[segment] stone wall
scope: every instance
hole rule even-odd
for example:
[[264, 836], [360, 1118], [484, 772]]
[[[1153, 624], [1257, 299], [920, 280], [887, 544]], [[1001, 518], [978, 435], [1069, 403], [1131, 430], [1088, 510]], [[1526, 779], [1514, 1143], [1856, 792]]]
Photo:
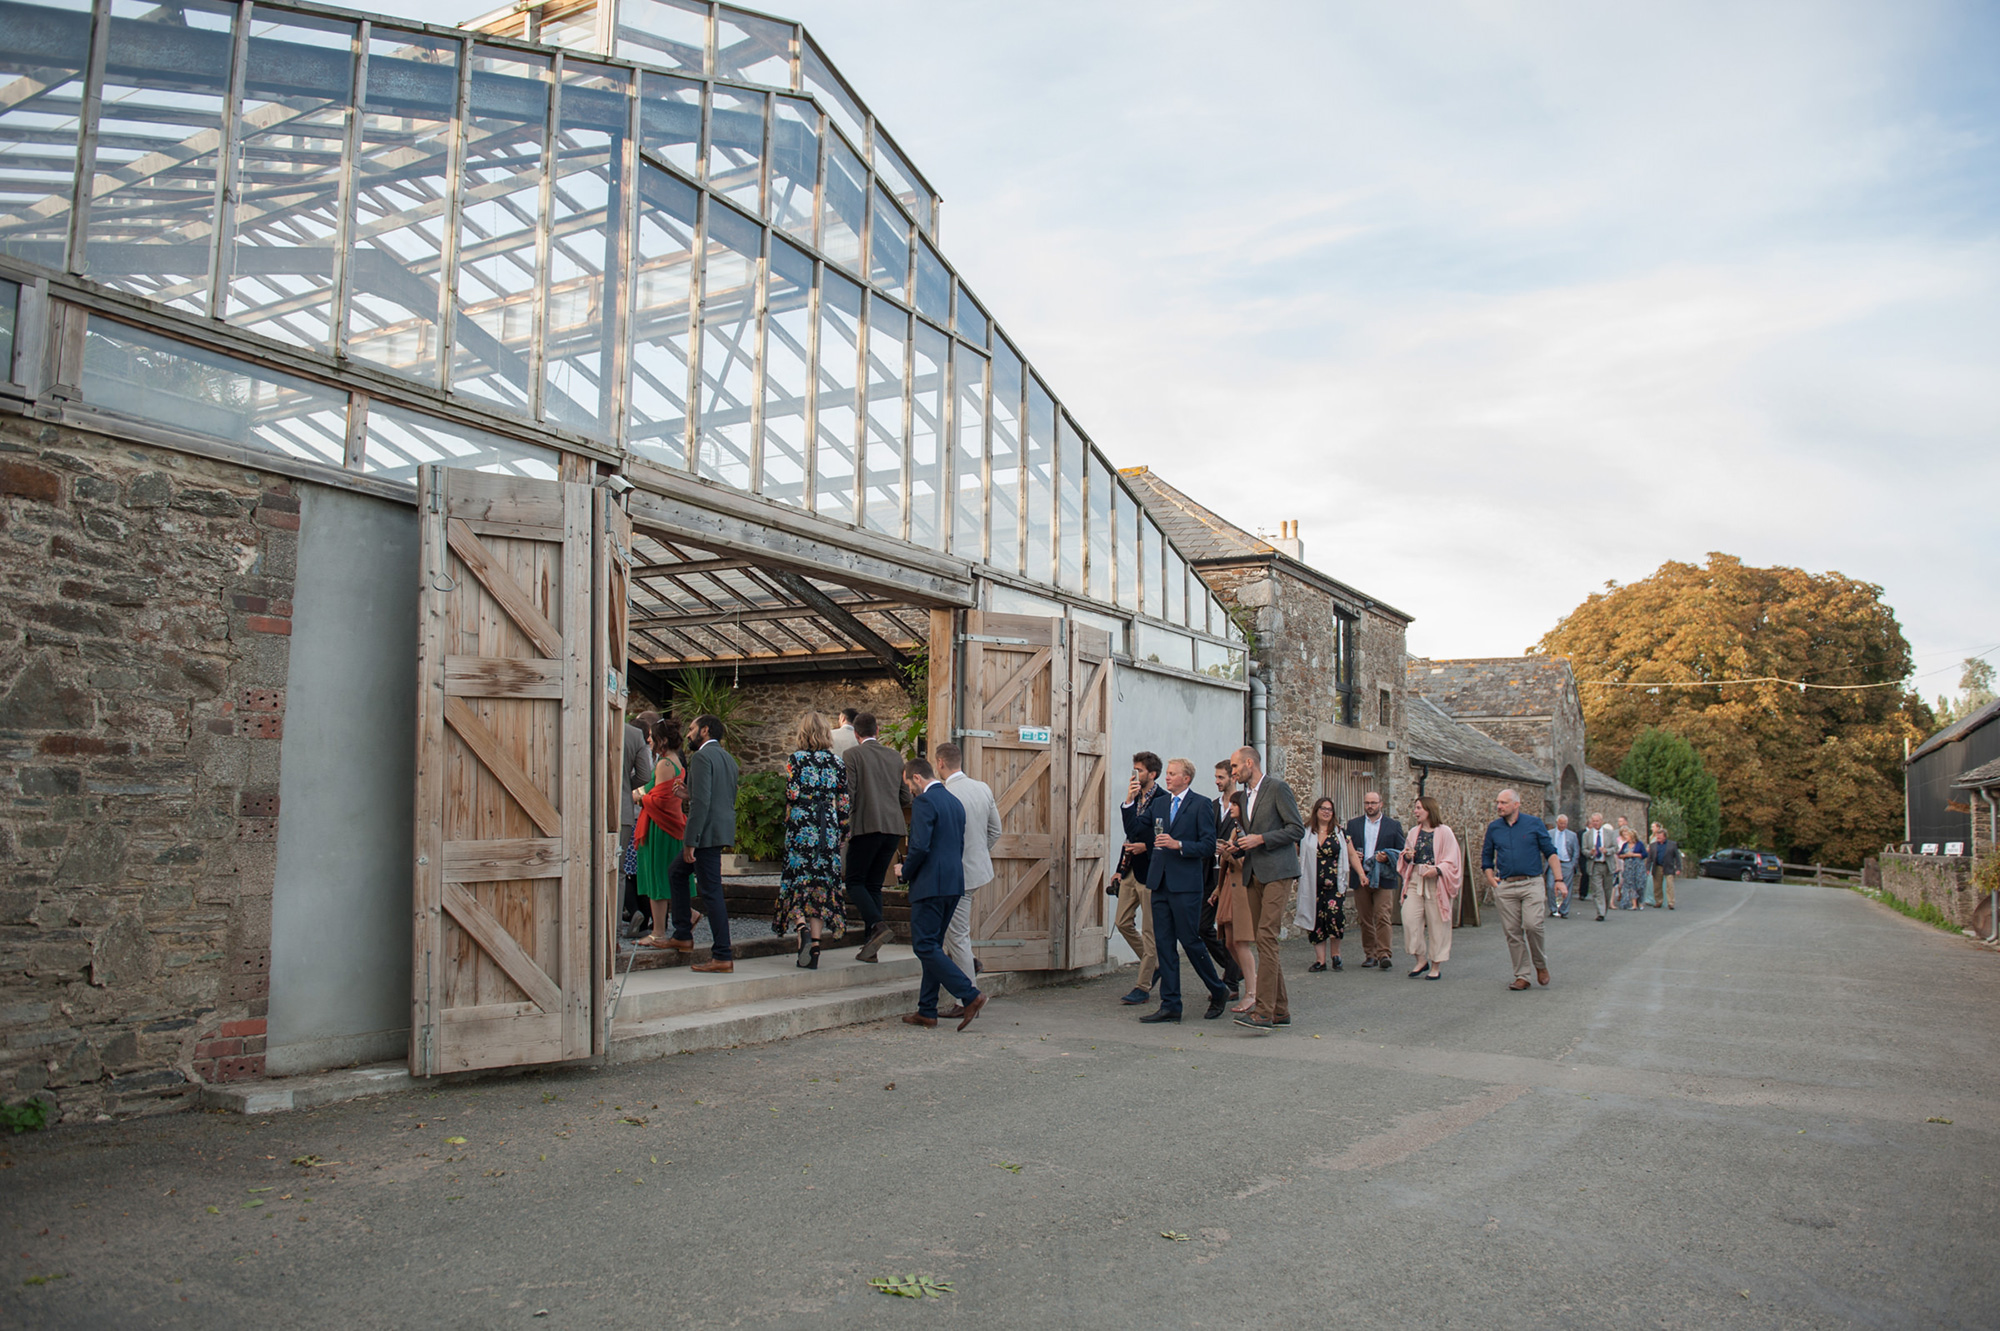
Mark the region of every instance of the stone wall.
[[170, 1107], [198, 1082], [263, 1075], [279, 776], [299, 504], [288, 482], [256, 471], [0, 415], [0, 802], [0, 1091], [9, 1102], [40, 1094], [69, 1122]]
[[790, 751], [791, 730], [801, 712], [816, 708], [827, 716], [830, 726], [839, 724], [839, 710], [849, 705], [875, 714], [882, 729], [906, 717], [912, 702], [900, 686], [884, 672], [743, 681], [736, 691], [742, 701], [735, 726], [724, 744], [746, 772], [777, 771]]
[[[1457, 662], [1418, 658], [1408, 661], [1407, 674], [1413, 685], [1459, 721], [1476, 728], [1548, 774], [1547, 803], [1552, 810], [1559, 801], [1565, 770], [1572, 772], [1580, 791], [1586, 762], [1586, 733], [1578, 688], [1566, 661], [1521, 658], [1519, 671], [1510, 671], [1511, 658]], [[1424, 686], [1439, 671], [1450, 671], [1452, 682], [1448, 695]], [[1584, 791], [1585, 812], [1602, 807]]]
[[[1465, 858], [1467, 888], [1480, 892], [1479, 866], [1484, 847], [1485, 830], [1496, 815], [1494, 800], [1499, 791], [1511, 785], [1505, 778], [1473, 775], [1432, 766], [1424, 783], [1424, 793], [1438, 800], [1443, 819], [1459, 839]], [[1514, 782], [1524, 813], [1542, 817], [1553, 826], [1553, 815], [1547, 814], [1543, 791], [1538, 788], [1524, 789]], [[1409, 797], [1395, 807], [1397, 816], [1409, 827], [1408, 805], [1415, 799], [1418, 776], [1414, 764], [1403, 764]]]
[[[1590, 813], [1602, 813], [1607, 826], [1615, 827], [1620, 816], [1624, 817], [1643, 833], [1649, 834], [1649, 804], [1647, 800], [1587, 791], [1584, 797], [1585, 818]], [[1573, 824], [1573, 828], [1579, 828], [1581, 824]]]
[[1928, 903], [1959, 928], [1975, 928], [1983, 935], [1990, 931], [1985, 895], [1975, 890], [1971, 882], [1971, 859], [1958, 856], [1931, 856], [1886, 852], [1879, 857], [1882, 890], [1911, 906]]

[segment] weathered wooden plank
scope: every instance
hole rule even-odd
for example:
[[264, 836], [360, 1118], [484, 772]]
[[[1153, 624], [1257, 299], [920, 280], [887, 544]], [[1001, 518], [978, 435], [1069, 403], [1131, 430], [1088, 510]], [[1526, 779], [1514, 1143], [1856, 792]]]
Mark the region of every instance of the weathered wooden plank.
[[1033, 758], [1005, 789], [996, 802], [997, 807], [1003, 818], [1025, 799], [1035, 792], [1050, 768], [1052, 758], [1049, 749], [1045, 746], [1038, 749]]
[[462, 885], [447, 882], [444, 887], [444, 906], [458, 924], [494, 961], [528, 999], [545, 1011], [553, 1013], [560, 1009], [562, 996], [557, 984], [488, 910]]
[[444, 718], [452, 729], [541, 831], [547, 836], [561, 836], [563, 820], [554, 805], [523, 769], [502, 750], [499, 741], [462, 700], [448, 697], [444, 702]]
[[[1016, 666], [1010, 676], [989, 694], [986, 704], [990, 714], [996, 714], [1007, 708], [1017, 694], [1030, 683], [1037, 681], [1044, 677], [1052, 661], [1052, 648], [1042, 647]], [[988, 656], [993, 661], [1005, 660], [1004, 649], [997, 649]]]
[[524, 527], [544, 539], [551, 539], [563, 526], [563, 501], [560, 484], [489, 473], [454, 469], [447, 497], [446, 516], [452, 519], [513, 524]]
[[451, 696], [561, 699], [563, 663], [558, 660], [454, 655], [445, 657], [445, 690]]
[[420, 565], [417, 644], [416, 735], [412, 925], [413, 956], [410, 1064], [413, 1075], [428, 1076], [436, 1072], [436, 1023], [443, 1004], [444, 959], [441, 955], [444, 817], [446, 781], [443, 668], [449, 607], [445, 571], [447, 546], [436, 488], [445, 484], [442, 469], [425, 467], [419, 470]]
[[542, 654], [546, 657], [559, 657], [563, 649], [562, 635], [542, 612], [526, 589], [506, 572], [494, 555], [463, 521], [451, 520], [447, 522], [447, 533], [452, 551]]
[[563, 841], [555, 838], [511, 838], [507, 839], [446, 841], [443, 846], [444, 874], [447, 881], [461, 883], [560, 877], [566, 863]]
[[568, 864], [561, 881], [555, 941], [560, 958], [564, 1005], [563, 1046], [568, 1057], [585, 1057], [592, 1049], [591, 985], [592, 935], [596, 894], [593, 890], [593, 799], [599, 713], [591, 678], [595, 658], [593, 627], [593, 553], [595, 529], [591, 487], [581, 484], [565, 485], [561, 580], [563, 653], [568, 669], [560, 718], [560, 794]]
[[1049, 721], [1053, 739], [1048, 793], [1052, 832], [1055, 836], [1054, 861], [1064, 868], [1051, 876], [1048, 909], [1051, 944], [1051, 965], [1058, 970], [1072, 966], [1070, 928], [1073, 871], [1073, 843], [1076, 813], [1070, 798], [1074, 767], [1073, 731], [1074, 683], [1077, 677], [1076, 638], [1065, 620], [1055, 622], [1058, 639], [1052, 650]]

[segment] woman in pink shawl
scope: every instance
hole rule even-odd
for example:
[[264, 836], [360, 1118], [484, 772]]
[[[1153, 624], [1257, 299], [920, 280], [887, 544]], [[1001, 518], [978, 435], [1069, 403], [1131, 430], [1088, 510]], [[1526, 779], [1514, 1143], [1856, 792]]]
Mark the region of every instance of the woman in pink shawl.
[[1440, 964], [1449, 959], [1453, 909], [1463, 881], [1463, 856], [1456, 836], [1442, 821], [1441, 809], [1434, 797], [1420, 796], [1414, 802], [1412, 827], [1398, 865], [1404, 883], [1401, 896], [1404, 941], [1418, 964], [1408, 973], [1410, 978], [1440, 979]]

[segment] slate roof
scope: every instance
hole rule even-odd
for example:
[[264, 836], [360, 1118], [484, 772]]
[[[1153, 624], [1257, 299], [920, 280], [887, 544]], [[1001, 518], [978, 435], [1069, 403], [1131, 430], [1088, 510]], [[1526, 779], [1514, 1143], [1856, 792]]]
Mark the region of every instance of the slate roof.
[[1224, 519], [1160, 478], [1147, 466], [1120, 468], [1120, 473], [1146, 511], [1186, 558], [1195, 561], [1278, 555], [1277, 548]]
[[1548, 774], [1475, 728], [1455, 719], [1425, 696], [1409, 694], [1406, 709], [1408, 755], [1415, 762], [1523, 782], [1539, 788], [1548, 784]]
[[1912, 761], [1945, 745], [1965, 737], [1973, 731], [2000, 717], [2000, 698], [1942, 729], [1912, 750], [1907, 761]]
[[1583, 775], [1583, 784], [1586, 791], [1595, 793], [1647, 801], [1651, 799], [1648, 794], [1622, 782], [1586, 764]]
[[1525, 657], [1436, 660], [1413, 657], [1406, 660], [1406, 676], [1410, 689], [1432, 697], [1444, 711], [1459, 717], [1556, 715], [1575, 679], [1568, 659], [1560, 657], [1529, 656]]
[[1979, 789], [2000, 784], [2000, 758], [1975, 767], [1961, 774], [1952, 784], [1957, 788]]

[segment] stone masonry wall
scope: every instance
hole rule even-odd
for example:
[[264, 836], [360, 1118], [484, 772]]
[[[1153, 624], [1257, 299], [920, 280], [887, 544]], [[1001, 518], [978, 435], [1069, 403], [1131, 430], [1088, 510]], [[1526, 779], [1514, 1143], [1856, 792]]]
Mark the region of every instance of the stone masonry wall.
[[791, 751], [792, 730], [801, 713], [812, 708], [825, 714], [830, 728], [839, 724], [841, 708], [849, 706], [873, 713], [884, 730], [907, 715], [912, 702], [902, 688], [886, 675], [865, 676], [845, 675], [825, 678], [783, 679], [745, 683], [738, 691], [743, 699], [739, 739], [726, 745], [746, 771], [777, 771]]
[[1983, 934], [1990, 931], [1985, 895], [1972, 888], [1970, 857], [1927, 856], [1886, 852], [1879, 857], [1882, 890], [1909, 905], [1931, 904], [1959, 928], [1975, 928]]
[[[1480, 776], [1432, 767], [1424, 784], [1425, 793], [1438, 800], [1445, 824], [1458, 836], [1465, 858], [1467, 885], [1473, 891], [1480, 891], [1479, 865], [1484, 846], [1485, 830], [1495, 816], [1494, 797], [1511, 783], [1502, 778]], [[1547, 813], [1542, 789], [1522, 789], [1516, 784], [1524, 813], [1543, 818], [1553, 826], [1553, 815]], [[1409, 826], [1407, 807], [1415, 798], [1418, 774], [1413, 764], [1404, 764], [1409, 796], [1396, 810], [1399, 817]]]
[[68, 1122], [170, 1108], [199, 1082], [262, 1076], [279, 779], [299, 503], [288, 482], [256, 471], [0, 415], [0, 912], [0, 1093], [9, 1102], [40, 1095]]

